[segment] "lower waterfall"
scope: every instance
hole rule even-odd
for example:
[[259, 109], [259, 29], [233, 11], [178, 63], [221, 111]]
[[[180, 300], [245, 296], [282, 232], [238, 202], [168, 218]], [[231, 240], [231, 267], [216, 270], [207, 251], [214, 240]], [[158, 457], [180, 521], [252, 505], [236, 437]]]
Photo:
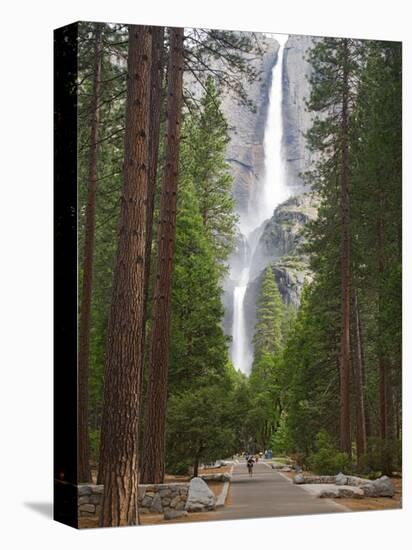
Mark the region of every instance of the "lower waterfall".
[[250, 281], [255, 250], [262, 232], [264, 222], [272, 216], [275, 208], [288, 198], [290, 194], [286, 185], [285, 164], [282, 147], [283, 126], [282, 117], [282, 72], [284, 48], [289, 35], [269, 35], [277, 40], [280, 46], [278, 51], [277, 60], [272, 70], [272, 75], [267, 118], [264, 135], [264, 177], [250, 197], [247, 212], [239, 215], [239, 227], [242, 244], [241, 256], [238, 260], [236, 268], [231, 268], [231, 277], [235, 282], [233, 294], [233, 313], [231, 359], [236, 369], [248, 375], [251, 369], [253, 357], [252, 335], [247, 333], [245, 311], [245, 300], [247, 288]]

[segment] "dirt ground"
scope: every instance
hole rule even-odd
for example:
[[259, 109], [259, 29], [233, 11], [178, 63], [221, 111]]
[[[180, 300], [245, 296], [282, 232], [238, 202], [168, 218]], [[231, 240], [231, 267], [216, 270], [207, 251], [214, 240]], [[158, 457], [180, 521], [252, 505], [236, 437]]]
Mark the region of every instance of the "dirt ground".
[[395, 486], [395, 493], [394, 497], [390, 498], [387, 497], [373, 498], [372, 497], [359, 499], [346, 499], [342, 498], [338, 499], [332, 499], [336, 502], [342, 504], [353, 511], [366, 511], [379, 510], [402, 509], [402, 479], [396, 478], [391, 478]]

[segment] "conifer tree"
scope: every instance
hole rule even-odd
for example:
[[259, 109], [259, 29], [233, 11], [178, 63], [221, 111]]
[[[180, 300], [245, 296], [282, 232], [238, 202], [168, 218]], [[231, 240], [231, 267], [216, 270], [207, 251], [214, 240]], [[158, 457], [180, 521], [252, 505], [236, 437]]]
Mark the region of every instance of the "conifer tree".
[[265, 354], [274, 355], [281, 351], [283, 338], [282, 333], [283, 324], [285, 313], [285, 307], [283, 303], [270, 266], [265, 269], [257, 302], [256, 318], [257, 318], [253, 340], [254, 346], [254, 362], [257, 363]]

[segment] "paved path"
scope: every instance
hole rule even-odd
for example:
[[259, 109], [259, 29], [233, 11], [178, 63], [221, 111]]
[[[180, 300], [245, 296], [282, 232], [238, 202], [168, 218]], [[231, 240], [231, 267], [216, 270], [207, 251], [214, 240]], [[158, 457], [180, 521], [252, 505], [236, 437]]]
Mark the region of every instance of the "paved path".
[[300, 487], [293, 484], [281, 474], [277, 472], [264, 462], [259, 461], [253, 468], [253, 475], [250, 479], [245, 461], [234, 466], [233, 475], [227, 505], [218, 511], [213, 519], [221, 520], [234, 519], [302, 515], [343, 512], [348, 510], [329, 499], [321, 499], [312, 495]]

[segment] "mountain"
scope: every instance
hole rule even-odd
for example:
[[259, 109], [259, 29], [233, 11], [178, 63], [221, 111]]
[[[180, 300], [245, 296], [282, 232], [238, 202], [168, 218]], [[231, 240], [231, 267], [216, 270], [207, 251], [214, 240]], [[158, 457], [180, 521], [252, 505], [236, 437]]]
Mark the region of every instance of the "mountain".
[[[303, 230], [306, 224], [317, 217], [317, 199], [311, 192], [290, 198], [278, 206], [270, 220], [266, 221], [260, 230], [258, 240], [253, 257], [251, 278], [247, 288], [244, 302], [246, 323], [249, 334], [253, 334], [256, 318], [256, 302], [265, 268], [270, 265], [275, 280], [285, 303], [295, 308], [299, 305], [301, 293], [305, 280], [310, 280], [311, 274], [308, 265], [308, 259], [302, 251], [302, 246], [305, 241]], [[233, 308], [232, 304], [234, 283], [229, 278], [223, 298], [225, 308], [224, 329], [230, 335], [233, 319]]]

